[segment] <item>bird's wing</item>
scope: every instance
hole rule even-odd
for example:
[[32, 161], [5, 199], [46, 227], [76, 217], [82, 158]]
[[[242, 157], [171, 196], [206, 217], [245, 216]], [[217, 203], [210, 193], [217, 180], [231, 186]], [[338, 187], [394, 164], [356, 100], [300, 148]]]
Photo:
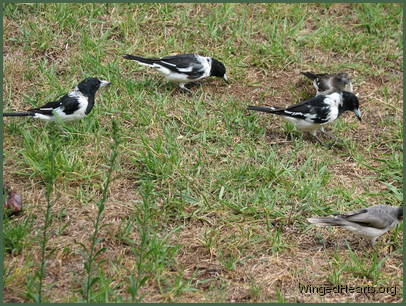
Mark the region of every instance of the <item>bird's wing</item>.
[[329, 114], [330, 110], [329, 106], [324, 103], [325, 96], [320, 95], [307, 100], [306, 100], [294, 105], [292, 105], [283, 110], [277, 110], [282, 115], [292, 117], [309, 121], [313, 123], [324, 123], [328, 121]]
[[348, 221], [356, 223], [362, 225], [379, 229], [383, 229], [387, 227], [393, 223], [393, 219], [383, 211], [374, 211], [367, 209], [360, 209], [360, 210], [345, 214], [340, 216]]
[[58, 100], [62, 109], [64, 113], [68, 115], [71, 114], [77, 110], [78, 110], [79, 106], [79, 102], [77, 98], [73, 97], [72, 97], [68, 94], [66, 94]]
[[163, 62], [178, 68], [187, 68], [194, 64], [197, 65], [201, 65], [201, 64], [194, 54], [179, 54], [181, 55], [170, 56], [164, 57], [160, 59], [160, 62]]
[[42, 106], [38, 108], [29, 109], [28, 111], [31, 112], [33, 112], [45, 115], [52, 115], [54, 109], [58, 108], [61, 104], [59, 99], [58, 101], [55, 101], [49, 102]]
[[158, 63], [163, 66], [175, 72], [185, 74], [191, 79], [198, 78], [203, 74], [204, 67], [197, 57], [193, 54], [180, 54], [182, 55], [170, 56], [161, 58]]

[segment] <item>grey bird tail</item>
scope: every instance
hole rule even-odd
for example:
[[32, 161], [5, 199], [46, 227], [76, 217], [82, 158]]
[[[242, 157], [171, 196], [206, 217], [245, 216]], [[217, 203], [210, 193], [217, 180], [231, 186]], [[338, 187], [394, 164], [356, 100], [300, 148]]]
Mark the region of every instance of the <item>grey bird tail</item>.
[[312, 80], [315, 80], [317, 77], [317, 75], [311, 72], [302, 72], [300, 73]]
[[247, 110], [252, 110], [268, 113], [274, 113], [278, 111], [278, 108], [274, 107], [270, 107], [254, 106], [248, 106]]
[[342, 226], [347, 224], [347, 221], [344, 220], [337, 217], [324, 217], [322, 218], [309, 218], [306, 220], [310, 223], [315, 224], [319, 226]]
[[35, 113], [31, 112], [15, 112], [11, 113], [3, 113], [3, 117], [9, 116], [12, 117], [18, 117], [31, 116], [35, 116]]
[[159, 59], [149, 58], [145, 58], [128, 54], [122, 56], [124, 57], [122, 58], [127, 59], [137, 61], [138, 63], [150, 66], [151, 65], [152, 65]]

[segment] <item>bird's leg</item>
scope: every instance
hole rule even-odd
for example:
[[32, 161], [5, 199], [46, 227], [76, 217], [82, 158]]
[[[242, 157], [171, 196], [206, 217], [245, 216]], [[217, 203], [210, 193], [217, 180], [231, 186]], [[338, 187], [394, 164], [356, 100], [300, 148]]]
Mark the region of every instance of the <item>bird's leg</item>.
[[202, 82], [200, 81], [196, 81], [189, 83], [193, 86], [198, 85], [198, 86], [202, 86]]
[[318, 136], [314, 136], [314, 137], [319, 144], [324, 145], [320, 138]]
[[337, 137], [336, 137], [330, 133], [325, 130], [324, 127], [321, 127], [320, 131], [327, 135], [331, 138], [337, 141], [338, 140]]
[[321, 129], [321, 130], [324, 134], [328, 136], [332, 139], [334, 140], [334, 144], [340, 140], [335, 136], [329, 132], [327, 132], [324, 128], [323, 126]]
[[179, 87], [184, 90], [190, 93], [191, 95], [192, 93], [192, 91], [185, 86], [185, 83], [179, 83]]
[[320, 130], [326, 135], [332, 139], [333, 141], [331, 145], [330, 145], [331, 147], [337, 144], [338, 141], [339, 143], [339, 139], [335, 136], [328, 132], [324, 130], [324, 128], [323, 126]]
[[313, 139], [314, 139], [319, 143], [322, 145], [323, 145], [323, 142], [319, 139], [321, 138], [317, 137], [317, 130], [314, 130], [309, 132], [313, 137]]
[[58, 124], [57, 122], [57, 126], [61, 133], [61, 136], [65, 138], [67, 138], [71, 136], [71, 132], [70, 134], [69, 130], [65, 129], [63, 124]]

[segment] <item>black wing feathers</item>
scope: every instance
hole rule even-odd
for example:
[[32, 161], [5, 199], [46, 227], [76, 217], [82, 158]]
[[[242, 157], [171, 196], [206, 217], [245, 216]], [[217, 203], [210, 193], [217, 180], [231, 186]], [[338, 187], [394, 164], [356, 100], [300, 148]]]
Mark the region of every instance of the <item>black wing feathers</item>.
[[325, 96], [320, 95], [304, 101], [302, 102], [288, 107], [284, 110], [279, 110], [278, 113], [282, 115], [286, 115], [292, 117], [306, 120], [310, 120], [315, 123], [324, 123], [328, 121], [329, 108], [324, 102]]
[[[195, 54], [183, 54], [181, 55], [164, 57], [157, 63], [165, 67], [174, 72], [187, 75], [189, 79], [195, 79], [201, 77], [204, 72], [202, 64], [197, 60]], [[189, 71], [182, 70], [191, 68]]]
[[60, 104], [63, 108], [64, 113], [68, 115], [74, 113], [79, 107], [79, 102], [78, 102], [77, 98], [70, 97], [68, 94], [59, 99], [59, 102]]
[[[201, 66], [200, 62], [197, 60], [195, 55], [193, 54], [183, 54], [179, 55], [173, 56], [162, 57], [159, 62], [161, 65], [162, 61], [174, 65], [178, 68], [187, 68], [192, 65], [194, 65]], [[173, 67], [175, 66], [170, 66]]]
[[62, 106], [64, 113], [68, 115], [74, 113], [79, 107], [79, 103], [77, 99], [77, 98], [70, 97], [67, 93], [57, 101], [49, 102], [42, 106], [41, 107], [28, 110], [28, 111], [37, 113], [49, 116], [53, 114], [53, 110], [57, 108]]
[[42, 106], [38, 108], [29, 109], [29, 110], [27, 111], [50, 116], [53, 114], [53, 110], [58, 107], [60, 106], [60, 104], [59, 100], [57, 101], [49, 102]]

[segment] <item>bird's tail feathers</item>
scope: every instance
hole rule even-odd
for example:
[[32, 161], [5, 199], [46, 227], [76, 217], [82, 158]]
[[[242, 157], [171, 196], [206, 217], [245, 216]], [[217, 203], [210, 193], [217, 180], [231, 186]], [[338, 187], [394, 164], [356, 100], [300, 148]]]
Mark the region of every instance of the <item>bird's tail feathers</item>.
[[318, 226], [342, 226], [347, 224], [347, 221], [337, 217], [326, 217], [322, 218], [308, 218], [307, 221]]
[[274, 113], [274, 112], [279, 110], [279, 109], [275, 107], [271, 107], [255, 106], [248, 106], [248, 110], [253, 110], [263, 112], [270, 113]]
[[123, 58], [136, 61], [140, 64], [148, 66], [153, 66], [154, 63], [160, 59], [152, 58], [145, 58], [128, 54], [124, 55], [123, 54]]
[[312, 80], [315, 80], [317, 77], [317, 75], [311, 72], [302, 72], [300, 73]]
[[32, 116], [35, 116], [35, 113], [31, 112], [14, 112], [12, 113], [3, 113], [3, 117], [7, 116], [14, 117]]

